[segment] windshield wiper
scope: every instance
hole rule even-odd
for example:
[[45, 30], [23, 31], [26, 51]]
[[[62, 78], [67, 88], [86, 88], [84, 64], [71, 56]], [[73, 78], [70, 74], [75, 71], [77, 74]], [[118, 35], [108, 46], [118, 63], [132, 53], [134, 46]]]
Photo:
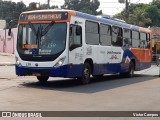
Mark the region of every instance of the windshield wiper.
[[35, 28], [31, 22], [30, 20], [28, 23], [30, 27], [33, 31], [33, 32], [36, 37], [36, 33], [37, 33]]
[[54, 24], [56, 22], [52, 21], [43, 31], [42, 29], [42, 36], [44, 36], [50, 29]]
[[41, 39], [43, 30], [43, 26], [41, 26], [41, 23], [37, 30], [36, 37], [36, 44], [38, 44], [38, 49], [39, 47], [39, 42], [41, 42]]
[[28, 23], [33, 32], [36, 37], [36, 45], [37, 43], [39, 47], [39, 42], [41, 41], [41, 37], [47, 34], [47, 33], [51, 28], [54, 24], [56, 22], [52, 21], [48, 26], [47, 25], [44, 29], [42, 25], [41, 27], [41, 23], [37, 30], [36, 32], [36, 30], [32, 23], [31, 22], [30, 20]]
[[45, 35], [46, 35], [46, 34], [54, 24], [56, 22], [52, 21], [49, 25], [44, 28], [43, 27], [42, 25], [41, 27], [41, 23], [37, 30], [36, 39], [36, 43], [38, 43], [38, 47], [40, 42], [41, 44], [41, 37]]
[[46, 28], [43, 29], [43, 27], [41, 27], [41, 23], [37, 30], [36, 32], [36, 30], [32, 23], [31, 22], [30, 20], [28, 23], [30, 27], [33, 31], [33, 32], [35, 35], [35, 36], [39, 37], [36, 35], [40, 35], [40, 37], [44, 36], [50, 29], [54, 24], [56, 22], [52, 21]]

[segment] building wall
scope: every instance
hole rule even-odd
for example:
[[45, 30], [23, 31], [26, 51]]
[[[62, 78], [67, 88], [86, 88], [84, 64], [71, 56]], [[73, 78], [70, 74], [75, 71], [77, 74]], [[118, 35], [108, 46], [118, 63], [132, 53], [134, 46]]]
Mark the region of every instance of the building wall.
[[4, 20], [0, 20], [0, 29], [4, 29], [6, 25], [6, 21]]
[[150, 28], [152, 32], [152, 39], [153, 43], [152, 41], [152, 47], [153, 55], [156, 56], [156, 61], [160, 56], [160, 27], [154, 27]]
[[12, 55], [15, 51], [17, 38], [17, 28], [13, 28], [11, 34], [11, 36], [8, 36], [8, 29], [4, 30], [0, 30], [0, 52], [7, 53], [12, 53]]

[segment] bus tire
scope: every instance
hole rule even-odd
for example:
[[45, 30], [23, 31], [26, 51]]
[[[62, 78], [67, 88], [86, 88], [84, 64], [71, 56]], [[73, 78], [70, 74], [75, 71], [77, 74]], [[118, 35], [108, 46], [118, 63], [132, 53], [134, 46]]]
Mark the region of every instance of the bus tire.
[[87, 63], [84, 63], [82, 76], [81, 80], [82, 84], [88, 84], [90, 81], [91, 69], [90, 64], [86, 62]]
[[128, 77], [133, 77], [134, 75], [134, 65], [132, 61], [131, 60], [129, 67]]
[[134, 75], [134, 65], [132, 61], [130, 61], [129, 66], [128, 72], [124, 73], [120, 73], [120, 76], [125, 77], [133, 77]]
[[37, 76], [37, 78], [39, 82], [43, 82], [44, 83], [45, 81], [46, 83], [49, 78], [49, 76]]

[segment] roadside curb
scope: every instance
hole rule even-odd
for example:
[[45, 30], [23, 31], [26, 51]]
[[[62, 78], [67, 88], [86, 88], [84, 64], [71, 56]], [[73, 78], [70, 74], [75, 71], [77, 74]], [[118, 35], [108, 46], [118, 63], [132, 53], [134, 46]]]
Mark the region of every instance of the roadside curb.
[[14, 56], [14, 54], [8, 53], [1, 53], [0, 51], [0, 56]]
[[15, 66], [15, 64], [11, 63], [0, 63], [0, 66]]

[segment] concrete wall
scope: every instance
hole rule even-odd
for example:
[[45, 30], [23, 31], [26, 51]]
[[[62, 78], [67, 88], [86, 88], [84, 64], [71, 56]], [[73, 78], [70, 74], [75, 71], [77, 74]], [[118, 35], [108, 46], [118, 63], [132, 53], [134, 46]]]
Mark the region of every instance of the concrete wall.
[[15, 51], [17, 38], [17, 28], [13, 28], [11, 34], [11, 36], [8, 36], [8, 29], [4, 30], [0, 30], [0, 52], [7, 53], [12, 53], [12, 55]]

